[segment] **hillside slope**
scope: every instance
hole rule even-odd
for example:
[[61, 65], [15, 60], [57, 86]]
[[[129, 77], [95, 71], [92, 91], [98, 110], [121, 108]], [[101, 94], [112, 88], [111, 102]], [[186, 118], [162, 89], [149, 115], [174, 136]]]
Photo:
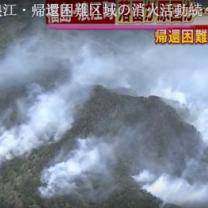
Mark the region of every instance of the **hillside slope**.
[[[90, 98], [83, 105], [77, 106], [77, 111], [74, 122], [72, 127], [59, 142], [46, 145], [33, 151], [30, 155], [26, 155], [21, 158], [17, 158], [3, 164], [1, 168], [0, 183], [0, 208], [7, 208], [13, 207], [18, 208], [67, 208], [71, 207], [82, 208], [89, 207], [110, 208], [121, 207], [130, 208], [156, 208], [161, 206], [162, 201], [154, 197], [141, 189], [131, 176], [136, 174], [140, 171], [147, 169], [159, 174], [163, 172], [180, 176], [185, 166], [186, 159], [194, 158], [198, 153], [200, 144], [198, 133], [193, 126], [183, 122], [175, 110], [164, 102], [158, 97], [135, 97], [126, 95], [122, 95], [97, 85], [94, 89]], [[69, 153], [78, 138], [86, 138], [88, 137], [94, 137], [98, 140], [105, 141], [111, 144], [115, 142], [118, 144], [114, 151], [115, 162], [107, 167], [112, 175], [112, 180], [115, 188], [104, 198], [100, 198], [98, 193], [93, 200], [82, 193], [82, 184], [77, 193], [70, 194], [47, 199], [41, 198], [37, 190], [41, 185], [40, 176], [41, 172], [60, 151]], [[105, 187], [103, 191], [110, 189], [110, 185], [102, 180], [96, 180], [94, 186], [95, 194], [101, 187]], [[173, 205], [165, 205], [164, 207], [171, 208], [178, 207]]]

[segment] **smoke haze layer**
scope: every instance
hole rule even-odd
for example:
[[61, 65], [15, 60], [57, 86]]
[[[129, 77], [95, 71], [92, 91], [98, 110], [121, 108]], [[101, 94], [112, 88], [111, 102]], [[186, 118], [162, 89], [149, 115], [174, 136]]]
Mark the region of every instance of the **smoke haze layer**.
[[[135, 95], [140, 96], [156, 95], [168, 99], [177, 101], [177, 109], [188, 109], [189, 113], [184, 119], [195, 126], [200, 133], [203, 144], [202, 154], [208, 143], [207, 123], [208, 101], [207, 92], [208, 86], [207, 69], [208, 61], [206, 57], [208, 48], [199, 46], [158, 46], [153, 43], [153, 34], [149, 32], [127, 32], [122, 31], [108, 32], [80, 32], [48, 31], [41, 28], [36, 28], [33, 35], [19, 39], [9, 46], [5, 54], [0, 61], [0, 91], [1, 95], [0, 124], [0, 164], [6, 161], [30, 152], [35, 148], [60, 140], [65, 133], [71, 128], [77, 107], [83, 104], [85, 100], [89, 98], [92, 86], [100, 84], [108, 88], [116, 88], [125, 93], [131, 92]], [[115, 156], [111, 152], [107, 154], [100, 150], [105, 144], [89, 141], [78, 140], [78, 149], [73, 150], [73, 156], [70, 155], [67, 159], [44, 169], [41, 180], [47, 186], [41, 186], [39, 190], [43, 197], [50, 197], [57, 194], [50, 186], [55, 183], [57, 193], [69, 193], [76, 186], [76, 178], [87, 184], [88, 188], [92, 185], [85, 172], [94, 172], [101, 159], [105, 161]], [[149, 178], [143, 188], [166, 201], [181, 204], [192, 201], [190, 195], [204, 202], [207, 189], [197, 181], [190, 185], [183, 177], [176, 178], [165, 173], [158, 175], [150, 172], [136, 178], [140, 181]], [[177, 193], [182, 193], [186, 196], [184, 200], [179, 199]], [[106, 169], [109, 167], [104, 163], [102, 168]], [[175, 183], [179, 189], [174, 190]], [[76, 169], [68, 169], [68, 165]], [[195, 193], [196, 188], [200, 193]], [[189, 168], [183, 172], [191, 170]]]

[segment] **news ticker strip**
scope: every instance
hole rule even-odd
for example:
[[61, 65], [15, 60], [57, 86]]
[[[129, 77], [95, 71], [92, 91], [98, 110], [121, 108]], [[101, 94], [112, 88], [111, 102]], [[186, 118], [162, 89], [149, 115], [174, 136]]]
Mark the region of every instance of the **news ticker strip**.
[[[175, 29], [179, 28], [190, 29], [208, 29], [208, 7], [205, 7], [199, 3], [188, 0], [104, 0], [106, 1], [98, 0], [94, 1], [82, 0], [46, 0], [45, 4], [33, 4], [30, 12], [32, 17], [42, 17], [46, 19], [46, 22], [49, 28], [62, 29], [77, 29], [81, 30], [90, 29], [128, 29], [132, 30], [137, 29]], [[16, 4], [0, 4], [0, 17], [12, 16], [19, 15], [15, 13]], [[22, 12], [26, 12], [26, 8], [22, 8]]]
[[47, 0], [46, 9], [46, 22], [50, 28], [63, 29], [149, 29], [172, 28], [172, 27], [183, 28], [191, 27], [195, 26], [208, 27], [208, 7], [204, 7], [199, 3], [188, 0], [141, 0], [112, 0], [102, 1], [72, 0], [67, 2], [62, 0]]
[[191, 29], [160, 29], [155, 31], [155, 43], [158, 44], [208, 44], [208, 30], [204, 29], [195, 29], [197, 30]]
[[64, 3], [58, 4], [47, 4], [47, 12], [46, 16], [49, 23], [83, 23], [81, 22], [90, 23], [111, 23], [113, 22], [121, 24], [142, 23], [187, 23], [191, 22], [196, 18], [204, 15], [208, 13], [208, 8], [204, 10], [199, 3], [194, 3], [187, 1], [184, 4], [181, 0], [181, 3], [173, 4], [163, 0], [159, 0], [156, 2], [150, 2], [145, 3], [140, 0], [117, 0], [117, 2], [108, 1], [92, 2], [77, 2], [68, 4]]

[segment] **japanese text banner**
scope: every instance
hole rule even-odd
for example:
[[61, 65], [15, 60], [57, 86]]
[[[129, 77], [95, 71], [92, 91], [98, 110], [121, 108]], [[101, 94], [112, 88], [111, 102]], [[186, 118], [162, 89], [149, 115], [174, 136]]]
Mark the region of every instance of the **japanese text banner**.
[[208, 28], [208, 8], [196, 2], [184, 0], [159, 0], [155, 1], [135, 0], [108, 0], [104, 1], [68, 0], [47, 0], [45, 5], [46, 21], [49, 27], [59, 29], [145, 29], [178, 28]]

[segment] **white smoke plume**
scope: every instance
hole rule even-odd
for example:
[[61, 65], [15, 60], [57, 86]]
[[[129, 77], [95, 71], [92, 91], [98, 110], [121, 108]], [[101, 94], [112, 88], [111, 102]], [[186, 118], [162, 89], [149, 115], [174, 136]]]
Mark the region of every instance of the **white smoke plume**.
[[[194, 175], [193, 167], [195, 162], [190, 160], [190, 163], [184, 171], [181, 177], [174, 176], [164, 173], [160, 175], [152, 173], [147, 170], [144, 170], [137, 175], [131, 177], [145, 190], [157, 197], [161, 199], [165, 203], [172, 203], [184, 207], [196, 207], [201, 206], [208, 203], [207, 195], [208, 193], [208, 184], [202, 180], [199, 173], [198, 174], [199, 179], [194, 176], [193, 180], [188, 180], [186, 176], [189, 174]], [[196, 165], [200, 166], [198, 163]]]
[[144, 170], [138, 175], [133, 176], [134, 180], [135, 180], [139, 183], [143, 184], [144, 183], [148, 183], [154, 181], [155, 177], [155, 175], [146, 170]]
[[69, 127], [70, 123], [70, 118], [69, 109], [66, 102], [63, 98], [59, 90], [58, 91], [45, 93], [38, 95], [34, 102], [29, 108], [26, 113], [26, 122], [14, 127], [10, 129], [5, 129], [2, 133], [0, 137], [0, 161], [6, 159], [10, 159], [15, 156], [19, 156], [32, 149], [48, 141], [52, 138], [55, 140], [59, 139], [63, 132]]
[[[113, 155], [112, 150], [112, 146], [108, 145], [107, 143], [99, 142], [94, 138], [88, 138], [84, 139], [77, 139], [77, 148], [71, 151], [71, 152], [65, 161], [56, 164], [44, 170], [41, 177], [41, 180], [44, 185], [38, 189], [43, 197], [50, 197], [67, 194], [74, 192], [79, 188], [79, 182], [81, 179], [84, 184], [88, 188], [90, 192], [93, 191], [93, 185], [90, 178], [91, 174], [98, 174], [102, 177], [110, 174], [106, 172], [108, 162], [113, 160], [112, 155]], [[102, 178], [98, 179], [102, 181]]]
[[190, 183], [186, 180], [182, 178], [176, 178], [166, 174], [163, 174], [152, 183], [144, 185], [143, 188], [155, 196], [161, 199], [165, 202], [167, 203], [171, 203], [183, 206], [189, 207], [193, 207], [194, 205], [207, 203], [208, 202], [207, 198], [208, 190], [208, 184], [201, 183], [201, 184], [196, 182], [192, 184]]

